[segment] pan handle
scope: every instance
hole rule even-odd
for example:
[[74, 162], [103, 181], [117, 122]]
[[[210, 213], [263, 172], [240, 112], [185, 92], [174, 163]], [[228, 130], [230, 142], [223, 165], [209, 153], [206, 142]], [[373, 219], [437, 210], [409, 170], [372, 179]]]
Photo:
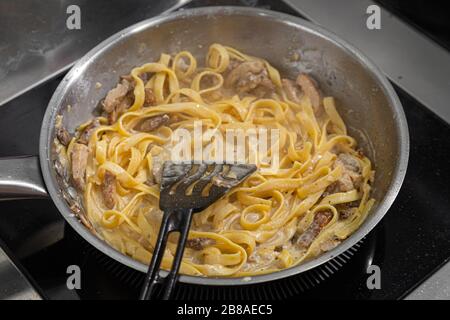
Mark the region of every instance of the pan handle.
[[39, 158], [36, 156], [26, 156], [22, 157], [16, 157], [0, 158], [0, 200], [26, 199], [31, 198], [46, 198], [48, 195], [42, 177], [39, 162]]

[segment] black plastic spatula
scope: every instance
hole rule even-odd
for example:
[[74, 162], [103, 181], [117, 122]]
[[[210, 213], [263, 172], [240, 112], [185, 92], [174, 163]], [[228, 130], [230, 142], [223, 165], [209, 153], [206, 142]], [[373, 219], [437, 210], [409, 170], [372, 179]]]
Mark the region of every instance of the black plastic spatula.
[[[164, 211], [158, 238], [156, 242], [153, 254], [140, 296], [142, 300], [150, 300], [157, 283], [163, 282], [163, 292], [162, 299], [169, 299], [176, 282], [193, 213], [204, 210], [224, 195], [231, 189], [239, 184], [257, 169], [255, 165], [241, 164], [195, 163], [176, 163], [168, 161], [164, 163], [160, 187], [160, 209]], [[169, 233], [179, 232], [178, 244], [171, 269], [166, 277], [161, 278], [159, 274], [160, 267]]]

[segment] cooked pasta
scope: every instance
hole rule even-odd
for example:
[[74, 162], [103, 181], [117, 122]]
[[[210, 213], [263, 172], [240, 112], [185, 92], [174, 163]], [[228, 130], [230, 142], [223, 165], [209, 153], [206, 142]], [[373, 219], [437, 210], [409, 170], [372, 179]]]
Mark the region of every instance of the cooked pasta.
[[[174, 132], [178, 129], [194, 130], [194, 123], [201, 121], [202, 128], [224, 133], [228, 129], [279, 129], [279, 142], [266, 155], [279, 153], [279, 165], [273, 170], [258, 170], [242, 184], [205, 210], [194, 215], [180, 272], [188, 275], [228, 277], [247, 276], [272, 272], [297, 265], [333, 248], [360, 227], [374, 202], [370, 197], [370, 185], [374, 174], [370, 161], [357, 147], [355, 139], [348, 135], [346, 125], [337, 111], [333, 97], [323, 97], [315, 82], [308, 75], [300, 74], [296, 81], [281, 78], [280, 73], [265, 60], [247, 55], [227, 46], [214, 44], [209, 47], [204, 64], [199, 63], [190, 52], [184, 51], [171, 55], [162, 54], [159, 60], [134, 68], [103, 100], [103, 115], [79, 127], [76, 134], [63, 149], [72, 173], [72, 181], [83, 194], [83, 205], [87, 222], [95, 232], [113, 247], [137, 260], [148, 263], [157, 237], [162, 214], [158, 206], [160, 170], [164, 161], [169, 160]], [[162, 268], [169, 268], [176, 248], [176, 234], [171, 234], [162, 263]], [[267, 164], [261, 162], [257, 164], [260, 169]], [[202, 141], [206, 146], [210, 141]]]

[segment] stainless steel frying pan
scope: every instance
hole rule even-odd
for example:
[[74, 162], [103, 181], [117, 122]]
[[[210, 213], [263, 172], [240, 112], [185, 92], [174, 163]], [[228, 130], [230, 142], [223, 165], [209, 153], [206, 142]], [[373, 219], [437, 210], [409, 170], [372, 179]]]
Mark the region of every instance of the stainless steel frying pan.
[[[63, 115], [63, 125], [72, 131], [81, 123], [91, 118], [95, 106], [117, 82], [120, 75], [128, 73], [134, 66], [158, 59], [161, 52], [171, 53], [181, 50], [189, 50], [199, 57], [204, 56], [209, 45], [216, 42], [235, 47], [244, 52], [267, 59], [284, 74], [293, 78], [300, 72], [309, 72], [318, 80], [324, 92], [337, 98], [339, 110], [349, 127], [350, 131], [373, 161], [376, 171], [373, 196], [376, 200], [376, 205], [361, 228], [336, 248], [306, 263], [268, 275], [255, 276], [250, 279], [234, 278], [210, 278], [187, 276], [180, 276], [180, 282], [210, 285], [233, 285], [258, 283], [282, 278], [300, 273], [315, 267], [342, 253], [360, 240], [382, 219], [394, 200], [402, 184], [407, 166], [409, 147], [408, 129], [402, 107], [391, 85], [376, 66], [356, 49], [330, 32], [296, 17], [260, 9], [233, 7], [211, 7], [183, 11], [147, 20], [132, 26], [118, 33], [101, 43], [82, 58], [65, 77], [55, 92], [49, 104], [42, 123], [39, 158], [31, 157], [0, 160], [0, 194], [3, 199], [50, 196], [67, 222], [85, 239], [102, 252], [123, 264], [143, 272], [147, 270], [146, 266], [115, 250], [82, 224], [77, 216], [71, 211], [65, 198], [72, 196], [70, 190], [58, 177], [53, 144], [57, 115]], [[296, 55], [300, 57], [299, 62], [292, 58]], [[102, 85], [100, 89], [95, 85], [98, 81]]]

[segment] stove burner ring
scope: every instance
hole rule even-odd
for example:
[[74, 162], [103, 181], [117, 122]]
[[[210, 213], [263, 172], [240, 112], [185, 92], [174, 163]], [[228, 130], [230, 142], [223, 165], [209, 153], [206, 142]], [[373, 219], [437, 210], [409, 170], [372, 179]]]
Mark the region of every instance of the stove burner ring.
[[[177, 300], [259, 300], [266, 299], [279, 300], [288, 299], [292, 297], [306, 292], [320, 285], [344, 267], [361, 248], [367, 238], [364, 238], [345, 252], [325, 263], [313, 269], [295, 276], [262, 284], [239, 286], [207, 286], [179, 283], [176, 288], [173, 297]], [[91, 256], [109, 273], [115, 278], [138, 293], [144, 278], [144, 274], [123, 265], [105, 255], [91, 246], [88, 246], [87, 254]]]

